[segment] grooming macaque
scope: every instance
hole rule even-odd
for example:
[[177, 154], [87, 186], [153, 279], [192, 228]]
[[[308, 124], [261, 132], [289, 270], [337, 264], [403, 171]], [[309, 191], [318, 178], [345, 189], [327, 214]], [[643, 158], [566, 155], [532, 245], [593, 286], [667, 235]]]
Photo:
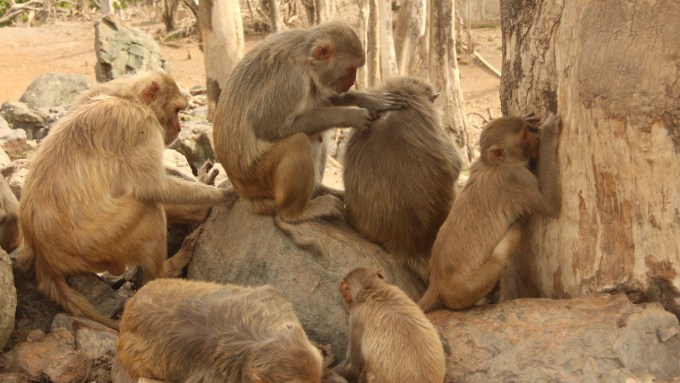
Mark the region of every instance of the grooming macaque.
[[138, 265], [144, 270], [148, 279], [178, 275], [191, 258], [195, 239], [189, 237], [176, 256], [166, 260], [166, 218], [162, 204], [210, 205], [225, 202], [231, 194], [224, 190], [166, 175], [162, 161], [164, 147], [176, 138], [180, 129], [178, 114], [187, 104], [173, 79], [165, 73], [152, 72], [114, 80], [96, 87], [81, 97], [66, 116], [61, 119], [42, 143], [32, 159], [26, 179], [19, 210], [19, 222], [22, 234], [21, 255], [25, 266], [34, 265], [39, 290], [73, 314], [84, 316], [116, 329], [118, 323], [102, 315], [81, 295], [67, 285], [66, 278], [76, 273], [108, 271], [113, 274], [121, 274], [127, 265]]
[[[560, 131], [559, 119], [551, 114], [543, 124], [541, 137], [531, 131], [526, 120], [518, 117], [504, 117], [491, 121], [483, 130], [480, 137], [480, 156], [472, 165], [469, 179], [453, 206], [434, 243], [430, 263], [430, 274], [429, 287], [418, 303], [423, 311], [428, 311], [442, 304], [450, 309], [463, 309], [472, 306], [492, 290], [521, 239], [521, 221], [533, 214], [550, 215], [558, 212], [561, 202], [557, 153]], [[538, 157], [538, 177], [528, 169], [528, 162]]]
[[378, 271], [359, 267], [347, 274], [340, 283], [339, 289], [349, 313], [350, 339], [346, 359], [333, 369], [350, 381], [366, 382], [443, 383], [446, 369], [443, 347], [437, 332], [432, 324], [414, 302], [398, 287], [386, 283], [382, 274]]
[[19, 228], [17, 220], [18, 205], [18, 201], [11, 189], [7, 181], [0, 174], [0, 247], [8, 253], [12, 252], [18, 246], [19, 232]]
[[279, 382], [320, 383], [322, 375], [322, 354], [308, 339], [289, 302], [268, 285], [255, 288], [176, 279], [158, 279], [147, 284], [128, 301], [122, 316], [117, 348], [117, 356], [124, 371], [116, 374], [134, 379], [141, 377], [173, 382], [216, 382], [275, 383]]
[[388, 80], [377, 90], [402, 96], [410, 105], [409, 109], [388, 111], [374, 121], [370, 129], [354, 132], [347, 145], [344, 168], [345, 199], [348, 222], [365, 237], [384, 246], [387, 251], [403, 259], [409, 267], [417, 273], [424, 282], [428, 279], [430, 250], [439, 229], [446, 218], [454, 198], [454, 183], [460, 173], [461, 161], [441, 125], [439, 112], [433, 104], [438, 95], [431, 86], [421, 80], [403, 77]]
[[389, 94], [367, 93], [348, 91], [354, 84], [357, 69], [364, 64], [365, 55], [358, 36], [350, 26], [342, 23], [330, 23], [307, 29], [291, 30], [269, 36], [246, 54], [231, 74], [219, 101], [214, 122], [214, 133], [216, 153], [236, 191], [254, 213], [274, 215], [276, 226], [289, 235], [297, 246], [309, 249], [319, 254], [325, 254], [325, 250], [318, 241], [305, 235], [296, 224], [314, 219], [341, 217], [343, 202], [331, 193], [317, 196], [321, 172], [319, 166], [326, 144], [322, 132], [334, 127], [368, 128], [379, 111], [404, 108], [408, 106], [400, 97]]

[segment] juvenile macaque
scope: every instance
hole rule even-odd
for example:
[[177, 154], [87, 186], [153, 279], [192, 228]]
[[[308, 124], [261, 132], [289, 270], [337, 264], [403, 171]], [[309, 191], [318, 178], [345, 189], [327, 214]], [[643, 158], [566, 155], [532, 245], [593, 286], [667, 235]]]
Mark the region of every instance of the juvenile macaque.
[[301, 383], [320, 383], [322, 375], [322, 354], [308, 339], [289, 302], [268, 285], [255, 288], [176, 279], [158, 279], [147, 284], [128, 301], [122, 316], [117, 348], [117, 356], [123, 371], [117, 371], [114, 376], [126, 376], [133, 379], [142, 377], [164, 381], [184, 382]]
[[17, 220], [18, 206], [18, 201], [11, 189], [7, 181], [0, 174], [0, 247], [8, 253], [12, 252], [18, 246], [19, 232], [19, 228]]
[[216, 155], [240, 197], [253, 213], [274, 215], [276, 226], [289, 235], [297, 246], [309, 249], [318, 254], [325, 254], [325, 250], [317, 240], [306, 236], [296, 224], [320, 218], [333, 218], [342, 216], [343, 202], [334, 195], [319, 192], [321, 154], [325, 152], [326, 141], [320, 133], [333, 127], [368, 128], [379, 111], [404, 108], [408, 105], [399, 97], [392, 95], [349, 91], [354, 83], [357, 69], [364, 64], [365, 55], [358, 36], [349, 25], [342, 23], [330, 23], [307, 29], [291, 30], [269, 36], [246, 54], [231, 74], [219, 101], [214, 122], [214, 134]]
[[414, 302], [401, 290], [395, 286], [386, 283], [382, 274], [376, 270], [358, 268], [347, 274], [340, 284], [339, 289], [349, 313], [350, 339], [346, 359], [333, 369], [349, 381], [368, 382], [440, 383], [444, 381], [446, 367], [443, 347], [437, 332], [432, 324]]
[[[533, 214], [551, 215], [558, 212], [561, 202], [557, 153], [560, 131], [560, 125], [557, 117], [551, 114], [543, 124], [541, 137], [529, 129], [528, 121], [517, 117], [505, 117], [494, 120], [485, 127], [480, 137], [480, 157], [473, 163], [469, 179], [437, 236], [432, 252], [429, 287], [418, 303], [423, 311], [428, 311], [442, 304], [450, 309], [463, 309], [472, 306], [490, 292], [500, 277], [508, 261], [521, 241], [521, 221]], [[538, 157], [538, 177], [528, 169], [528, 163]]]
[[446, 218], [454, 198], [454, 183], [460, 173], [461, 161], [441, 125], [439, 112], [433, 104], [438, 95], [431, 86], [421, 80], [403, 77], [388, 80], [377, 90], [402, 96], [410, 105], [409, 109], [388, 111], [375, 120], [370, 129], [354, 132], [347, 145], [343, 175], [348, 222], [365, 237], [384, 246], [391, 253], [401, 258], [423, 281], [427, 281], [431, 248], [440, 227]]
[[19, 222], [22, 234], [21, 255], [25, 266], [34, 265], [39, 290], [73, 314], [87, 317], [116, 329], [118, 322], [103, 316], [80, 294], [68, 286], [65, 278], [76, 273], [108, 271], [112, 274], [121, 274], [127, 265], [139, 265], [149, 278], [177, 276], [193, 255], [194, 237], [188, 238], [176, 256], [166, 260], [166, 218], [162, 204], [210, 205], [225, 202], [230, 195], [227, 191], [166, 175], [162, 161], [164, 147], [176, 138], [180, 129], [178, 114], [187, 104], [173, 79], [165, 73], [151, 72], [135, 76], [123, 78], [100, 85], [81, 97], [66, 116], [61, 119], [42, 143], [32, 159], [26, 179], [19, 210]]

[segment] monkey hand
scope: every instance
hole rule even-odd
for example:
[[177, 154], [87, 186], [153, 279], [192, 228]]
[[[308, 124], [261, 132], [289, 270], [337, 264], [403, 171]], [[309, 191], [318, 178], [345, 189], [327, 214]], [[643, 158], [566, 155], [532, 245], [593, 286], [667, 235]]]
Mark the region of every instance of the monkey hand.
[[203, 183], [207, 185], [215, 186], [215, 179], [219, 173], [219, 169], [214, 168], [214, 164], [210, 161], [206, 161], [199, 170], [197, 178], [199, 182]]
[[560, 121], [558, 116], [552, 113], [551, 112], [543, 123], [541, 127], [542, 134], [545, 135], [555, 136], [559, 136], [561, 130]]
[[409, 105], [407, 100], [399, 95], [387, 92], [383, 93], [362, 93], [356, 97], [356, 102], [359, 107], [367, 109], [373, 113], [375, 113], [390, 110], [397, 110], [409, 108]]
[[537, 131], [538, 129], [538, 125], [540, 121], [540, 119], [534, 112], [530, 112], [528, 113], [522, 117], [527, 124], [531, 130]]
[[372, 123], [377, 115], [375, 116], [368, 110], [364, 108], [350, 108], [349, 122], [349, 125], [354, 128], [360, 130], [366, 130]]

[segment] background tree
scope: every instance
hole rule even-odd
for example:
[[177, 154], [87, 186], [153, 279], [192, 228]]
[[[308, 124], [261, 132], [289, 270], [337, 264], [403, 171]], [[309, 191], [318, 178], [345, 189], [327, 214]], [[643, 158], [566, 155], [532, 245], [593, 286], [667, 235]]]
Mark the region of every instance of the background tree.
[[563, 127], [559, 156], [562, 175], [563, 202], [560, 216], [555, 219], [535, 218], [526, 232], [527, 240], [502, 282], [501, 298], [530, 297], [570, 298], [593, 292], [624, 291], [637, 301], [653, 300], [662, 302], [667, 309], [680, 316], [680, 122], [680, 81], [678, 75], [680, 48], [677, 32], [680, 28], [680, 3], [675, 0], [659, 0], [655, 2], [606, 0], [593, 1], [579, 0], [560, 2], [537, 0], [528, 5], [523, 0], [501, 0], [503, 44], [503, 75], [500, 87], [503, 115], [518, 115], [534, 110], [544, 116], [549, 112], [559, 112]]
[[442, 106], [444, 126], [453, 138], [454, 144], [466, 166], [472, 158], [472, 152], [469, 145], [467, 115], [464, 109], [464, 101], [456, 54], [455, 17], [455, 0], [429, 0], [429, 19], [430, 47], [428, 68], [430, 80], [434, 86], [442, 94], [439, 98]]
[[208, 120], [212, 122], [214, 112], [222, 90], [230, 73], [243, 56], [244, 42], [242, 19], [239, 2], [232, 0], [199, 0], [199, 24], [201, 33], [206, 75], [206, 81], [208, 104]]

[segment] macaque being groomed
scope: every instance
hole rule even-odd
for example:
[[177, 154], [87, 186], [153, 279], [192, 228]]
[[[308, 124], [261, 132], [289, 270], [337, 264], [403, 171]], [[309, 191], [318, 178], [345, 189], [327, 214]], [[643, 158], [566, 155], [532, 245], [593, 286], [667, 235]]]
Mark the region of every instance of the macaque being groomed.
[[115, 377], [144, 378], [173, 382], [286, 383], [320, 383], [322, 376], [322, 356], [320, 350], [309, 341], [289, 302], [268, 285], [255, 288], [176, 279], [158, 279], [147, 284], [127, 302], [121, 321], [117, 350], [118, 365], [114, 373], [114, 383], [126, 382]]
[[118, 322], [104, 317], [80, 294], [68, 286], [65, 278], [76, 273], [108, 271], [113, 274], [121, 274], [127, 265], [138, 265], [145, 271], [147, 279], [177, 276], [193, 255], [194, 237], [189, 237], [175, 257], [166, 260], [166, 218], [162, 204], [208, 205], [222, 203], [233, 197], [228, 191], [166, 175], [162, 159], [164, 147], [176, 138], [180, 129], [178, 114], [187, 104], [173, 79], [165, 73], [150, 72], [143, 74], [114, 80], [96, 87], [81, 97], [66, 116], [61, 119], [41, 144], [31, 161], [19, 208], [19, 221], [22, 234], [21, 255], [24, 266], [34, 265], [39, 290], [73, 314], [84, 316], [117, 329]]
[[[521, 221], [533, 214], [550, 215], [557, 213], [561, 203], [557, 154], [560, 131], [559, 118], [551, 114], [543, 124], [541, 138], [529, 128], [528, 120], [517, 117], [504, 117], [491, 121], [483, 130], [480, 137], [480, 156], [472, 165], [469, 179], [452, 208], [435, 241], [430, 262], [430, 279], [428, 289], [418, 303], [422, 310], [426, 312], [442, 304], [451, 309], [464, 309], [472, 306], [488, 294], [497, 282], [511, 256], [519, 245], [521, 238]], [[538, 177], [528, 169], [528, 163], [538, 157]]]
[[354, 132], [347, 145], [343, 175], [348, 222], [365, 237], [384, 246], [389, 252], [400, 258], [426, 283], [429, 270], [429, 260], [431, 248], [440, 227], [446, 219], [454, 198], [454, 183], [460, 172], [461, 160], [441, 125], [439, 111], [433, 106], [437, 95], [430, 85], [418, 79], [402, 77], [386, 81], [378, 90], [402, 96], [410, 105], [409, 109], [388, 111], [375, 120], [370, 129]]
[[350, 338], [346, 359], [333, 369], [351, 382], [443, 383], [446, 367], [444, 351], [439, 335], [430, 321], [412, 300], [398, 287], [386, 283], [382, 274], [376, 270], [359, 268], [352, 271], [345, 276], [339, 286], [340, 291], [349, 313], [349, 322]]
[[367, 129], [379, 111], [404, 108], [408, 106], [400, 97], [389, 94], [349, 91], [355, 81], [357, 68], [364, 64], [365, 55], [358, 36], [349, 25], [342, 23], [329, 23], [307, 29], [291, 30], [269, 36], [247, 53], [233, 71], [221, 95], [215, 116], [214, 131], [216, 155], [240, 197], [253, 213], [273, 215], [277, 226], [291, 237], [296, 246], [309, 249], [318, 254], [325, 254], [325, 250], [318, 241], [305, 235], [296, 224], [319, 218], [333, 218], [342, 216], [343, 203], [335, 193], [328, 193], [320, 185], [322, 155], [327, 144], [320, 133], [334, 127], [352, 127], [358, 129]]

